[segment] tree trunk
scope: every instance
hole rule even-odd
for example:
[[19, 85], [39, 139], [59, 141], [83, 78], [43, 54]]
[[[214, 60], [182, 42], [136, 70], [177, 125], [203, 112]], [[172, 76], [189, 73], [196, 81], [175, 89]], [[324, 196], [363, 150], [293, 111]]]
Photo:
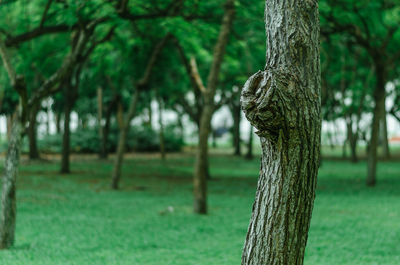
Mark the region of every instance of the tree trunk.
[[376, 182], [376, 176], [377, 154], [377, 150], [379, 134], [380, 121], [382, 120], [382, 116], [384, 108], [385, 100], [385, 71], [384, 64], [379, 62], [375, 62], [375, 68], [377, 72], [377, 80], [376, 87], [374, 92], [374, 96], [375, 106], [373, 112], [373, 118], [371, 128], [371, 138], [368, 147], [368, 170], [366, 182], [367, 186], [375, 186]]
[[114, 162], [114, 166], [112, 176], [111, 189], [118, 189], [119, 182], [125, 147], [126, 138], [128, 134], [131, 120], [132, 120], [136, 113], [137, 104], [139, 97], [140, 91], [148, 87], [152, 71], [157, 61], [159, 55], [167, 41], [170, 37], [172, 36], [168, 34], [163, 38], [156, 44], [148, 61], [143, 75], [142, 77], [136, 84], [135, 92], [131, 98], [127, 115], [126, 114], [126, 119], [123, 119], [123, 115], [122, 104], [118, 104], [118, 115], [117, 119], [119, 123], [121, 130], [118, 144], [116, 157]]
[[234, 151], [234, 155], [239, 156], [241, 155], [241, 146], [240, 133], [240, 129], [241, 111], [240, 104], [234, 104], [237, 102], [233, 103], [232, 102], [231, 111], [233, 119], [233, 141]]
[[60, 134], [61, 132], [61, 117], [60, 113], [56, 112], [55, 115], [55, 120], [56, 130], [56, 134]]
[[103, 117], [102, 119], [103, 111], [103, 90], [101, 86], [100, 85], [97, 89], [97, 122], [99, 135], [100, 141], [99, 157], [100, 159], [104, 159], [106, 156], [106, 146], [104, 134], [104, 129], [102, 123]]
[[387, 116], [385, 107], [383, 107], [383, 111], [381, 123], [382, 129], [381, 129], [383, 153], [383, 157], [386, 159], [389, 159], [390, 157], [390, 151], [388, 138], [387, 121]]
[[111, 119], [111, 110], [108, 110], [106, 114], [104, 127], [102, 128], [101, 149], [100, 158], [105, 159], [109, 158], [108, 157], [108, 147], [107, 147], [109, 131]]
[[356, 130], [356, 133], [353, 133], [353, 124], [351, 115], [348, 116], [346, 121], [347, 133], [347, 140], [349, 144], [350, 148], [351, 156], [351, 162], [355, 163], [358, 162], [357, 151], [356, 149], [357, 145], [358, 136], [357, 135], [358, 132]]
[[162, 115], [163, 107], [163, 103], [161, 98], [159, 96], [158, 100], [159, 114], [159, 134], [160, 148], [160, 152], [162, 160], [165, 160], [166, 158], [165, 142], [164, 135], [164, 128]]
[[123, 161], [126, 144], [126, 139], [129, 132], [130, 127], [130, 123], [136, 112], [137, 104], [139, 96], [139, 91], [136, 89], [131, 99], [127, 116], [125, 121], [122, 122], [122, 127], [120, 127], [120, 131], [117, 148], [112, 175], [111, 188], [115, 190], [119, 189], [119, 182], [121, 174], [121, 169]]
[[250, 159], [249, 160], [253, 159], [253, 126], [251, 125], [250, 124], [249, 140], [248, 138], [247, 148], [246, 159]]
[[7, 136], [7, 137], [8, 142], [11, 138], [12, 129], [13, 121], [13, 116], [11, 114], [7, 114], [6, 116], [6, 120]]
[[114, 161], [114, 165], [112, 175], [112, 179], [111, 188], [115, 190], [119, 189], [119, 182], [121, 174], [121, 169], [123, 161], [123, 158], [126, 146], [126, 140], [129, 129], [129, 125], [130, 124], [126, 125], [122, 128], [120, 130], [117, 147], [115, 160]]
[[[70, 173], [70, 118], [72, 107], [72, 101], [71, 103], [69, 99], [65, 101], [64, 112], [64, 128], [63, 133], [62, 150], [61, 167], [60, 172], [63, 173]], [[65, 97], [68, 98], [68, 96]], [[67, 94], [69, 93], [68, 91]]]
[[207, 213], [207, 182], [206, 184], [208, 173], [208, 138], [210, 130], [210, 126], [212, 115], [214, 111], [214, 97], [218, 81], [220, 70], [229, 36], [232, 26], [235, 11], [234, 0], [227, 0], [225, 4], [225, 11], [220, 30], [217, 42], [215, 45], [213, 55], [213, 60], [207, 80], [207, 88], [203, 88], [202, 95], [203, 93], [204, 103], [201, 114], [199, 126], [199, 137], [198, 148], [195, 167], [194, 178], [194, 213], [205, 214]]
[[319, 163], [321, 125], [320, 94], [319, 37], [319, 19], [317, 2], [297, 0], [289, 1], [267, 0], [265, 10], [267, 38], [267, 63], [264, 71], [259, 71], [246, 82], [242, 92], [242, 106], [247, 118], [258, 131], [262, 148], [261, 170], [251, 219], [242, 256], [242, 265], [275, 265], [279, 264], [302, 265], [313, 206]]
[[208, 137], [210, 129], [210, 123], [212, 115], [213, 109], [213, 105], [205, 104], [201, 115], [200, 126], [199, 139], [197, 155], [196, 160], [195, 170], [194, 185], [194, 213], [207, 214], [207, 179], [209, 174], [208, 169]]
[[16, 114], [15, 116], [12, 127], [8, 149], [5, 161], [4, 172], [2, 180], [1, 206], [0, 221], [0, 249], [10, 248], [14, 242], [15, 227], [16, 221], [16, 180], [19, 162], [21, 145], [21, 139], [22, 127], [21, 122]]
[[49, 137], [50, 134], [51, 128], [51, 109], [49, 105], [46, 111], [46, 133]]
[[39, 153], [37, 145], [37, 125], [36, 127], [37, 121], [37, 115], [39, 108], [40, 103], [32, 107], [31, 111], [29, 114], [28, 138], [29, 144], [29, 159], [33, 160], [34, 159], [39, 159]]

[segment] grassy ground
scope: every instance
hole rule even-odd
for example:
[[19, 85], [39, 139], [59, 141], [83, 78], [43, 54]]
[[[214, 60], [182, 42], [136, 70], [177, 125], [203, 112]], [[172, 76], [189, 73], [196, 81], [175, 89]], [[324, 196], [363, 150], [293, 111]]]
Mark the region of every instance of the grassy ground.
[[[23, 163], [18, 182], [18, 218], [15, 248], [0, 252], [0, 265], [125, 264], [155, 265], [180, 264], [184, 265], [197, 264], [211, 265], [240, 264], [241, 251], [246, 232], [255, 191], [259, 165], [258, 159], [247, 161], [229, 156], [214, 155], [211, 159], [211, 172], [214, 178], [209, 184], [209, 198], [210, 214], [206, 216], [197, 216], [192, 213], [191, 178], [193, 156], [170, 156], [165, 164], [154, 156], [136, 156], [126, 161], [123, 169], [122, 190], [117, 192], [109, 190], [109, 177], [112, 163], [82, 158], [72, 163], [73, 175], [59, 175], [57, 162]], [[364, 161], [356, 165], [340, 161], [324, 161], [320, 171], [317, 196], [306, 254], [305, 265], [345, 265], [400, 264], [400, 162], [383, 162], [379, 165], [378, 174], [379, 178], [377, 188], [367, 188], [364, 184], [366, 166]]]

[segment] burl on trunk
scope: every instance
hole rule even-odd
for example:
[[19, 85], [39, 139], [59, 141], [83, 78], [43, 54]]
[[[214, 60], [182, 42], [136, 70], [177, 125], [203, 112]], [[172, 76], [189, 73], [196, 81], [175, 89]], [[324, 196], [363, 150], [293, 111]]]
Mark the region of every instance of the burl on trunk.
[[265, 17], [267, 40], [266, 68], [254, 74], [245, 84], [241, 95], [242, 108], [247, 118], [258, 131], [262, 147], [261, 167], [255, 201], [242, 256], [242, 264], [267, 265], [281, 264], [296, 265], [303, 264], [304, 254], [314, 201], [319, 159], [321, 121], [320, 104], [319, 20], [317, 0], [293, 0], [287, 1], [267, 0], [265, 10]]

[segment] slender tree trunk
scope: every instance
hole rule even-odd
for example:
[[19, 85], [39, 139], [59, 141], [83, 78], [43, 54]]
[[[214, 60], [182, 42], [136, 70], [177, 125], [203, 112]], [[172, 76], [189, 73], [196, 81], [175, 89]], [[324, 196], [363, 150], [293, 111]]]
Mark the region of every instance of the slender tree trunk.
[[215, 129], [216, 128], [212, 129], [214, 128], [210, 129], [212, 130], [212, 146], [213, 148], [217, 148], [217, 135]]
[[10, 140], [12, 131], [13, 120], [13, 116], [11, 114], [7, 114], [6, 119], [7, 135], [7, 139]]
[[117, 148], [112, 175], [111, 188], [115, 190], [119, 189], [119, 182], [121, 174], [121, 169], [123, 161], [126, 145], [126, 139], [129, 132], [130, 127], [130, 123], [136, 112], [137, 104], [139, 96], [139, 91], [140, 90], [136, 89], [131, 99], [127, 116], [125, 122], [124, 120], [121, 128], [120, 126], [120, 131]]
[[166, 158], [165, 142], [164, 135], [164, 129], [162, 113], [163, 111], [163, 103], [161, 98], [159, 96], [158, 98], [159, 116], [159, 134], [160, 148], [160, 152], [162, 160], [165, 160]]
[[56, 112], [55, 115], [55, 120], [56, 130], [56, 134], [60, 134], [61, 132], [61, 116], [59, 112]]
[[100, 158], [105, 159], [109, 158], [108, 157], [108, 147], [107, 147], [109, 131], [111, 119], [111, 111], [107, 111], [105, 119], [105, 123], [103, 128], [102, 129], [101, 147], [101, 153]]
[[211, 119], [214, 111], [214, 97], [218, 81], [220, 69], [231, 29], [235, 11], [234, 0], [227, 0], [225, 4], [225, 11], [220, 30], [217, 42], [214, 47], [213, 60], [207, 80], [207, 88], [203, 88], [202, 95], [203, 93], [204, 103], [201, 114], [199, 126], [199, 139], [194, 176], [194, 213], [207, 214], [207, 182], [206, 184], [208, 173], [208, 135], [209, 137]]
[[382, 129], [381, 131], [382, 139], [383, 155], [385, 159], [389, 159], [390, 157], [390, 151], [388, 138], [387, 121], [387, 116], [385, 107], [383, 107], [383, 111], [381, 123]]
[[116, 157], [114, 162], [114, 166], [112, 174], [111, 189], [118, 189], [121, 172], [121, 168], [123, 161], [123, 157], [125, 149], [126, 138], [128, 134], [131, 121], [135, 115], [140, 92], [141, 91], [148, 87], [152, 71], [157, 61], [159, 55], [167, 41], [170, 37], [172, 36], [168, 34], [161, 39], [159, 43], [156, 44], [148, 61], [143, 75], [141, 79], [137, 82], [134, 94], [132, 95], [129, 107], [128, 112], [125, 119], [123, 117], [122, 105], [118, 104], [118, 116], [117, 118], [119, 122], [121, 130], [118, 144]]
[[111, 188], [115, 190], [119, 189], [119, 182], [121, 174], [121, 169], [123, 161], [126, 145], [126, 140], [129, 129], [129, 125], [127, 125], [120, 129], [120, 131], [118, 141], [118, 142], [114, 164], [112, 175], [112, 179]]
[[22, 126], [19, 118], [15, 115], [7, 151], [4, 169], [4, 174], [2, 178], [1, 208], [0, 219], [0, 249], [10, 248], [14, 242], [15, 227], [16, 221], [16, 180], [18, 169], [20, 155]]
[[31, 112], [30, 114], [29, 112], [29, 122], [28, 131], [29, 151], [29, 159], [33, 160], [34, 159], [39, 159], [40, 157], [37, 145], [37, 115], [39, 108], [40, 103], [32, 107]]
[[60, 172], [63, 173], [70, 173], [70, 119], [72, 107], [72, 101], [71, 103], [69, 99], [65, 101], [64, 114], [64, 126], [63, 135], [61, 159], [61, 167]]
[[103, 116], [102, 118], [103, 112], [103, 90], [101, 86], [100, 85], [97, 89], [97, 121], [99, 136], [100, 141], [99, 158], [104, 159], [106, 156], [106, 147], [104, 133], [104, 129], [102, 124]]
[[240, 129], [241, 111], [240, 104], [236, 105], [235, 103], [232, 103], [231, 109], [233, 120], [233, 141], [234, 151], [234, 155], [239, 156], [241, 155], [241, 146], [240, 133]]
[[50, 134], [51, 128], [51, 109], [49, 105], [46, 111], [46, 133], [49, 137]]
[[249, 137], [247, 145], [247, 148], [246, 159], [250, 159], [249, 160], [253, 159], [253, 127], [254, 126], [250, 125]]
[[368, 147], [368, 172], [366, 182], [367, 186], [375, 186], [376, 182], [376, 176], [377, 154], [377, 149], [378, 143], [380, 122], [382, 118], [383, 111], [385, 102], [385, 69], [383, 63], [377, 62], [375, 68], [377, 72], [377, 80], [376, 87], [374, 92], [374, 96], [375, 106], [373, 112], [373, 118], [371, 128], [371, 138]]
[[353, 133], [353, 127], [352, 118], [353, 117], [349, 116], [346, 121], [347, 131], [347, 140], [349, 144], [350, 148], [351, 158], [351, 162], [355, 163], [358, 162], [357, 152], [356, 148], [357, 146], [357, 142], [358, 138], [357, 133]]
[[195, 170], [194, 185], [194, 210], [196, 213], [205, 214], [207, 213], [207, 179], [209, 175], [208, 168], [208, 137], [210, 129], [210, 123], [213, 111], [213, 105], [205, 104], [201, 115], [200, 126], [198, 149], [196, 160]]
[[264, 71], [259, 71], [246, 82], [242, 92], [242, 106], [247, 118], [257, 130], [260, 137], [262, 150], [261, 168], [255, 201], [242, 257], [242, 265], [284, 265], [302, 265], [313, 206], [319, 162], [321, 125], [320, 96], [319, 33], [318, 1], [307, 1], [299, 0], [289, 1], [267, 0], [265, 10], [267, 38], [267, 63]]

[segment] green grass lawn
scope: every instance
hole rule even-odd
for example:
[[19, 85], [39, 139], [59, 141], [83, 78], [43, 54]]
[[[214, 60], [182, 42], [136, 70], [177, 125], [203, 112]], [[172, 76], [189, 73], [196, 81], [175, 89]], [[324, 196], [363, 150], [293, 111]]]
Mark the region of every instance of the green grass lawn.
[[[47, 162], [23, 163], [18, 181], [18, 207], [16, 245], [10, 250], [0, 251], [0, 265], [50, 265], [127, 264], [156, 265], [179, 264], [183, 265], [198, 264], [210, 265], [239, 264], [255, 192], [259, 166], [259, 160], [248, 161], [230, 156], [212, 156], [210, 160], [213, 180], [209, 182], [209, 204], [210, 214], [204, 217], [192, 214], [192, 195], [191, 174], [194, 161], [192, 156], [175, 156], [163, 163], [158, 157], [140, 156], [127, 160], [123, 169], [123, 177], [120, 191], [111, 191], [108, 187], [112, 163], [90, 159], [80, 158], [72, 163], [73, 175], [59, 175], [59, 162]], [[320, 170], [317, 194], [305, 260], [305, 265], [345, 265], [400, 264], [400, 162], [380, 162], [378, 172], [378, 185], [374, 188], [367, 188], [364, 184], [366, 166], [364, 161], [356, 165], [340, 161], [325, 161]]]

